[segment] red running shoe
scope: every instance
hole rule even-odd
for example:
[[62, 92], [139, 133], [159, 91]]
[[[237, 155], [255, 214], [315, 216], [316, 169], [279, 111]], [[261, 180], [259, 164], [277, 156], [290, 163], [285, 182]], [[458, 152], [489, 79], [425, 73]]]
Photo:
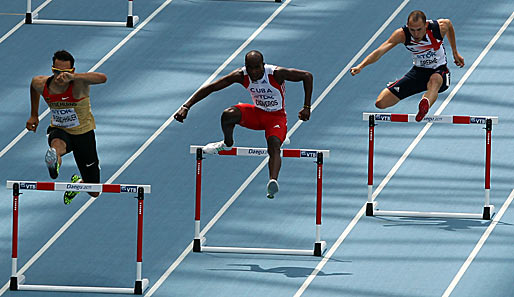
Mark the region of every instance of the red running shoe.
[[417, 114], [415, 118], [416, 121], [419, 122], [423, 119], [428, 112], [430, 106], [429, 102], [427, 98], [423, 97], [419, 103], [419, 109]]

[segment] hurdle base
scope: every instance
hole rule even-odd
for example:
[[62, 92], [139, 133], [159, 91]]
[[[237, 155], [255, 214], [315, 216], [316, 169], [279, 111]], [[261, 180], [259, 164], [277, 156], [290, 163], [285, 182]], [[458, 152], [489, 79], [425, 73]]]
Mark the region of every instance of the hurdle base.
[[23, 284], [24, 284], [25, 280], [25, 276], [24, 275], [21, 275], [17, 276], [11, 276], [10, 281], [10, 290], [14, 291], [19, 290], [19, 286]]
[[128, 27], [133, 28], [139, 21], [139, 17], [137, 16], [128, 16], [127, 18], [126, 27]]
[[[258, 248], [236, 247], [232, 247], [210, 246], [202, 246], [201, 249], [202, 252], [223, 253], [228, 253], [251, 254], [264, 254], [287, 255], [295, 255], [314, 256], [315, 254], [315, 250], [287, 249], [265, 248]], [[322, 251], [321, 246], [322, 241], [320, 244], [320, 251]]]
[[379, 210], [375, 210], [374, 213], [375, 216], [385, 216], [408, 217], [412, 217], [435, 218], [446, 218], [469, 219], [482, 219], [484, 214], [480, 213], [468, 213], [446, 212], [430, 212], [408, 211], [395, 211]]
[[314, 256], [318, 256], [321, 257], [326, 250], [326, 245], [327, 247], [326, 241], [322, 241], [318, 242], [315, 242], [314, 247]]
[[[142, 295], [144, 291], [148, 288], [149, 284], [149, 279], [144, 279], [140, 281], [136, 281], [136, 286], [131, 288], [111, 287], [97, 287], [75, 286], [37, 285], [19, 285], [17, 290], [22, 291], [38, 291], [61, 292], [91, 293], [101, 293], [124, 294], [135, 294]], [[138, 286], [138, 282], [140, 283]]]
[[494, 205], [487, 205], [489, 206], [484, 206], [483, 210], [483, 214], [482, 219], [487, 220], [491, 220], [492, 216], [494, 212]]
[[366, 216], [374, 216], [374, 211], [377, 204], [377, 202], [367, 202], [366, 205]]
[[149, 280], [147, 279], [144, 279], [140, 280], [136, 280], [134, 288], [134, 294], [137, 295], [142, 295], [148, 287], [149, 285]]
[[202, 252], [202, 247], [206, 242], [206, 238], [204, 237], [200, 238], [195, 238], [193, 242], [193, 252]]

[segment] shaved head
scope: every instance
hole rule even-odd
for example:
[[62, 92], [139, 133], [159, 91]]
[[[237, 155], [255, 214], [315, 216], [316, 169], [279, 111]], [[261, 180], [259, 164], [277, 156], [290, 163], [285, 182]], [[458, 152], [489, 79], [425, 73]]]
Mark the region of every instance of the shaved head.
[[253, 50], [252, 50], [245, 55], [245, 64], [263, 64], [264, 62], [263, 55], [259, 51]]
[[251, 80], [254, 81], [261, 79], [265, 72], [263, 55], [259, 51], [253, 50], [248, 52], [245, 56], [245, 66], [248, 74]]
[[426, 16], [422, 11], [418, 10], [414, 10], [409, 14], [407, 22], [407, 26], [410, 23], [416, 23], [420, 21], [424, 24], [425, 22], [426, 24]]

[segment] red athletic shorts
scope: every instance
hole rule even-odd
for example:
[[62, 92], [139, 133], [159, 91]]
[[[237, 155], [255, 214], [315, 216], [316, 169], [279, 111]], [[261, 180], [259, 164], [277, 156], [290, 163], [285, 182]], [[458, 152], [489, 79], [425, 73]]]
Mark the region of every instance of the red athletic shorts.
[[240, 120], [239, 125], [250, 129], [257, 130], [265, 130], [265, 136], [267, 140], [271, 136], [276, 136], [283, 142], [285, 139], [287, 131], [287, 119], [286, 115], [284, 111], [272, 112], [267, 112], [250, 104], [241, 103], [234, 106], [241, 111], [242, 115]]

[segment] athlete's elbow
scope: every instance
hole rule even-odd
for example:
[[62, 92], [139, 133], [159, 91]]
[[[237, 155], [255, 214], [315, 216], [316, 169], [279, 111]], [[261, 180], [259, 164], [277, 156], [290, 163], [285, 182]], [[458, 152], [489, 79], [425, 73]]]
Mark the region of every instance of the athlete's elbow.
[[307, 71], [305, 71], [304, 76], [304, 82], [307, 82], [312, 83], [313, 81], [313, 77], [312, 73], [311, 73]]

